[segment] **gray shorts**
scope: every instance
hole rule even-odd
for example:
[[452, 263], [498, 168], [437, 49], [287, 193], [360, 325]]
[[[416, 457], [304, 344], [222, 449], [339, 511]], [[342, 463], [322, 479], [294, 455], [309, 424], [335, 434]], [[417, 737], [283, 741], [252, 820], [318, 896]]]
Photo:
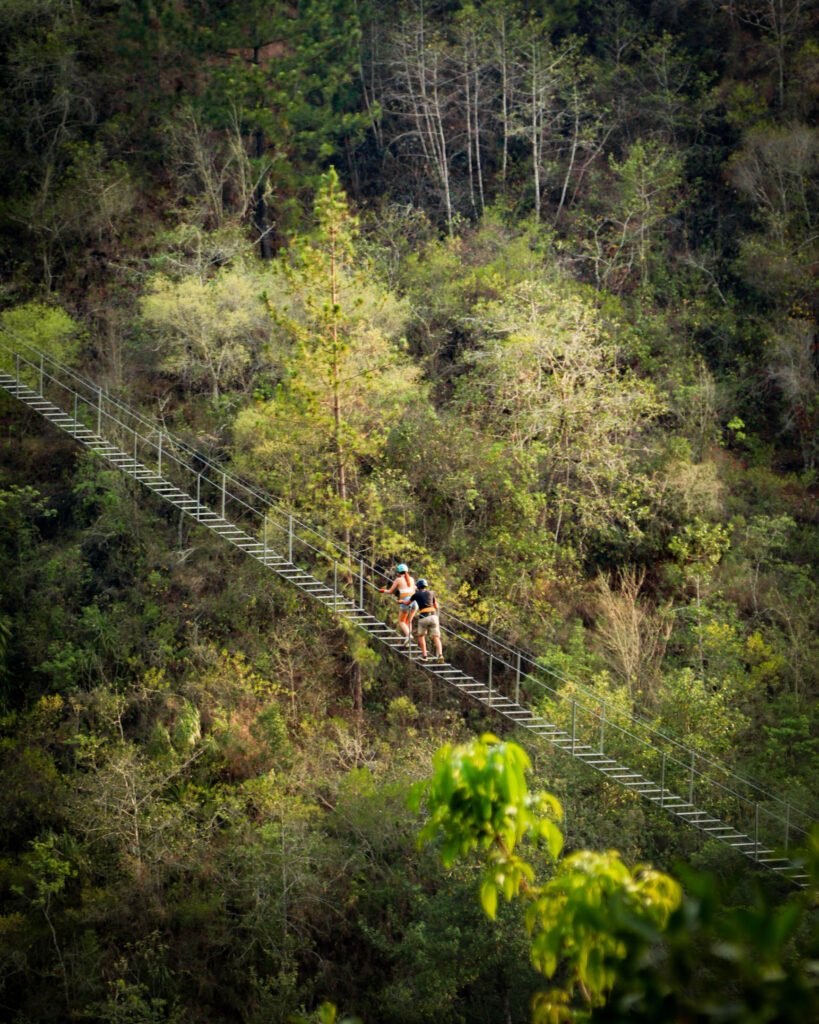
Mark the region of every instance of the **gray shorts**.
[[437, 613], [418, 616], [418, 636], [441, 637], [440, 629], [439, 618]]

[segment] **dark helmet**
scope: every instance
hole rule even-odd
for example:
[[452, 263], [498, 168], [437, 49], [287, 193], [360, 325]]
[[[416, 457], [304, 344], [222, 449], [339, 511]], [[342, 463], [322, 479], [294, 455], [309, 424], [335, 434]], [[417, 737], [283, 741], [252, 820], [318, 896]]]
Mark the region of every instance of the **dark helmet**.
[[418, 579], [416, 585], [418, 589], [422, 589], [426, 588], [428, 584], [426, 580], [422, 578], [423, 579]]

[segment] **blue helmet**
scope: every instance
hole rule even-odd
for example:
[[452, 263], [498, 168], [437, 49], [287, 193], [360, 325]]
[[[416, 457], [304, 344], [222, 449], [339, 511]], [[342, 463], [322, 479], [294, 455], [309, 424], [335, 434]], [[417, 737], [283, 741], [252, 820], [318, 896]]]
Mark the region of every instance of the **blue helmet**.
[[401, 563], [396, 566], [396, 571], [400, 573], [404, 573], [409, 572], [407, 564]]
[[418, 579], [416, 585], [418, 589], [423, 589], [427, 587], [427, 580], [423, 579]]

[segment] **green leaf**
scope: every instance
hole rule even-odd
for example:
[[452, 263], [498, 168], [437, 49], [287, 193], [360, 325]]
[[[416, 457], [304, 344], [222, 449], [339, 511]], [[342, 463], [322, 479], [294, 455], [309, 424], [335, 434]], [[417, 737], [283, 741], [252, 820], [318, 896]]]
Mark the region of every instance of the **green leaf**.
[[319, 1007], [318, 1014], [320, 1024], [335, 1024], [337, 1014], [337, 1010], [334, 1004], [326, 1002]]
[[553, 859], [557, 860], [561, 853], [564, 845], [564, 838], [562, 833], [558, 827], [551, 821], [540, 821], [538, 830], [541, 837], [546, 841], [549, 852]]
[[485, 912], [490, 919], [495, 920], [496, 915], [498, 895], [496, 886], [493, 878], [485, 878], [481, 884], [480, 893], [481, 904]]

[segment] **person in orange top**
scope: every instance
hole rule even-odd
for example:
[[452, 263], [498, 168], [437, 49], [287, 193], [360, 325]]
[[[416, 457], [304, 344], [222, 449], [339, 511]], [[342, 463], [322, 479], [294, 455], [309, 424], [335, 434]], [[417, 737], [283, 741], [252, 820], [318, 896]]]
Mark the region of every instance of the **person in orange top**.
[[379, 588], [380, 593], [395, 594], [399, 605], [399, 611], [398, 628], [409, 645], [411, 632], [409, 603], [416, 589], [416, 581], [410, 574], [407, 564], [401, 563], [396, 566], [397, 576], [388, 588], [383, 587]]

